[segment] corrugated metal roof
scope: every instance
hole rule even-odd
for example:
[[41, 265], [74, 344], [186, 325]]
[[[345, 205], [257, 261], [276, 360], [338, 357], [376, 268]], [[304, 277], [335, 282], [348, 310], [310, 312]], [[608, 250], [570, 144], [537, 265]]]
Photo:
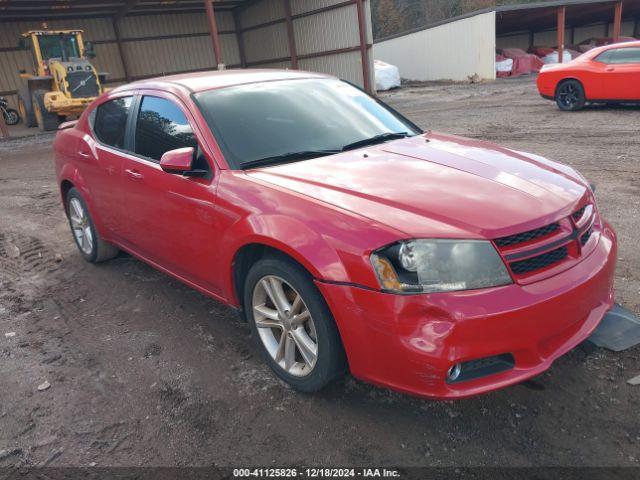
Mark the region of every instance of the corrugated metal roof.
[[[139, 15], [197, 12], [204, 12], [204, 0], [0, 0], [0, 21], [31, 20], [47, 21], [54, 19], [86, 18], [101, 17], [119, 17]], [[213, 0], [215, 10], [230, 10], [253, 0]]]
[[[614, 7], [618, 0], [558, 0], [520, 5], [506, 5], [497, 8], [497, 34], [502, 34], [523, 31], [537, 31], [557, 27], [557, 7], [566, 7], [566, 25], [573, 27], [605, 22], [613, 22]], [[623, 19], [632, 19], [640, 16], [640, 0], [623, 0]]]

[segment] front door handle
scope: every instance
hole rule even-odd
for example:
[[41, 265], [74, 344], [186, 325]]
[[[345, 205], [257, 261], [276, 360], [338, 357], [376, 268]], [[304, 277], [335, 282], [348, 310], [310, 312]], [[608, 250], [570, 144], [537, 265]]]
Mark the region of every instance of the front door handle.
[[136, 170], [126, 169], [125, 172], [131, 179], [136, 180], [141, 180], [144, 178], [143, 174]]
[[607, 72], [614, 72], [615, 70], [615, 68], [613, 67], [609, 67], [604, 70]]

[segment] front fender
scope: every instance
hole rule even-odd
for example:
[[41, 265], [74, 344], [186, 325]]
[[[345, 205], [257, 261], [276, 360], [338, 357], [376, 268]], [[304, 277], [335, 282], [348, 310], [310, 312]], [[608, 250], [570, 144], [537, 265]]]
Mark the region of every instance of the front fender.
[[236, 297], [233, 285], [233, 270], [232, 266], [236, 255], [243, 247], [253, 244], [261, 244], [279, 250], [288, 255], [307, 269], [313, 277], [317, 279], [338, 282], [348, 282], [349, 278], [341, 257], [328, 238], [311, 229], [301, 221], [294, 218], [278, 214], [249, 215], [237, 222], [226, 231], [221, 242], [221, 264], [230, 267], [226, 284], [225, 296], [237, 303], [239, 301]]

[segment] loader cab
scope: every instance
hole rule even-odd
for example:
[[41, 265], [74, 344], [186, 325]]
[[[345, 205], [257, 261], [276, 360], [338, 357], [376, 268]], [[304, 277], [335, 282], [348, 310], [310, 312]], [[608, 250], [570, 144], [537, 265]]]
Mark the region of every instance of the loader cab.
[[35, 66], [35, 75], [40, 76], [46, 76], [51, 74], [50, 69], [50, 61], [68, 62], [81, 59], [85, 56], [85, 46], [82, 37], [82, 31], [53, 31], [41, 30], [39, 31], [30, 31], [23, 34], [21, 40], [24, 44], [28, 44], [32, 53]]
[[78, 58], [83, 56], [80, 50], [79, 34], [75, 33], [62, 33], [51, 35], [38, 35], [34, 37], [39, 44], [39, 49], [42, 59], [46, 61], [55, 58], [65, 62], [71, 59]]

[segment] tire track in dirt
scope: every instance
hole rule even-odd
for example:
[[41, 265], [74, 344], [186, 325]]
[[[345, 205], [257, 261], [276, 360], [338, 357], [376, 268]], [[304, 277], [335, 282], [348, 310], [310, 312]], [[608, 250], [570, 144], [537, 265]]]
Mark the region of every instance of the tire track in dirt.
[[9, 233], [0, 233], [0, 278], [21, 283], [32, 283], [55, 271], [59, 265], [60, 258], [38, 238], [18, 233], [13, 232]]

